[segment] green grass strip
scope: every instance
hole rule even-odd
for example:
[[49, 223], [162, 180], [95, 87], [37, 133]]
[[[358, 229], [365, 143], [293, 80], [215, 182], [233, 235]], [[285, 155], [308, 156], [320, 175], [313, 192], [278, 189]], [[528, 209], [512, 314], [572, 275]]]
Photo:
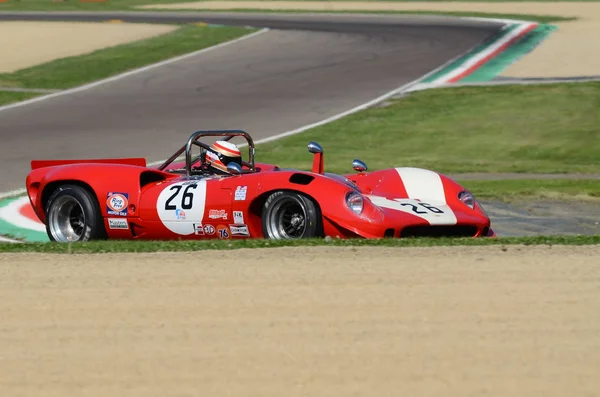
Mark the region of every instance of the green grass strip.
[[34, 243], [0, 244], [0, 252], [28, 252], [68, 254], [115, 253], [168, 252], [183, 252], [209, 250], [226, 250], [248, 248], [308, 247], [320, 246], [341, 247], [420, 247], [443, 246], [477, 246], [500, 245], [595, 245], [600, 244], [600, 235], [594, 236], [554, 236], [495, 238], [418, 238], [396, 239], [351, 239], [347, 240], [333, 239], [277, 240], [258, 239], [229, 241], [222, 240], [200, 241], [100, 241], [84, 243]]
[[24, 92], [0, 91], [0, 105], [4, 105], [33, 98], [42, 94], [37, 93]]
[[325, 168], [327, 172], [352, 173], [351, 162], [355, 157], [364, 160], [371, 170], [407, 166], [427, 168], [443, 173], [483, 172], [574, 173], [600, 173], [600, 111], [600, 82], [586, 83], [445, 88], [412, 93], [403, 98], [389, 101], [381, 106], [368, 109], [290, 137], [258, 145], [256, 153], [257, 161], [277, 164], [282, 167], [310, 169], [312, 158], [305, 145], [312, 140], [320, 143], [325, 149]]
[[[489, 18], [502, 19], [510, 19], [543, 23], [563, 22], [576, 20], [578, 18], [545, 15], [527, 14], [514, 14], [494, 13], [459, 11], [429, 11], [425, 10], [421, 11], [383, 10], [310, 10], [294, 9], [286, 10], [246, 8], [236, 8], [234, 9], [224, 9], [220, 10], [206, 9], [195, 9], [194, 12], [204, 12], [227, 13], [237, 12], [242, 13], [261, 13], [276, 14], [295, 13], [326, 14], [351, 14], [374, 15], [423, 15], [442, 16], [465, 17]], [[188, 9], [171, 10], [145, 10], [148, 11], [160, 12], [175, 11], [191, 11]]]
[[243, 27], [221, 27], [186, 25], [170, 33], [163, 35], [109, 48], [98, 50], [86, 55], [64, 58], [7, 74], [0, 74], [0, 86], [35, 88], [65, 89], [108, 77], [170, 58], [202, 49], [246, 35], [257, 30]]
[[[140, 9], [138, 6], [158, 4], [169, 4], [186, 2], [179, 0], [161, 0], [157, 2], [146, 0], [108, 0], [104, 2], [83, 2], [76, 0], [53, 1], [49, 0], [9, 0], [4, 3], [0, 3], [0, 11], [53, 11], [57, 12], [78, 10], [85, 11], [104, 11], [129, 10], [163, 12], [179, 11], [176, 9], [166, 10]], [[193, 10], [187, 9], [181, 9], [180, 11], [197, 12], [249, 12], [272, 13], [334, 13], [357, 14], [403, 14], [426, 15], [442, 15], [523, 20], [545, 23], [574, 20], [576, 18], [543, 15], [490, 13], [461, 11], [452, 12], [436, 11], [393, 11], [377, 10], [369, 11], [351, 10], [345, 11], [339, 10], [335, 11], [313, 10], [267, 10], [241, 8], [228, 10], [197, 9]], [[383, 0], [391, 3], [401, 1], [393, 0]], [[428, 0], [411, 0], [411, 2], [417, 1], [428, 2]], [[470, 1], [481, 1], [479, 0], [466, 0]]]

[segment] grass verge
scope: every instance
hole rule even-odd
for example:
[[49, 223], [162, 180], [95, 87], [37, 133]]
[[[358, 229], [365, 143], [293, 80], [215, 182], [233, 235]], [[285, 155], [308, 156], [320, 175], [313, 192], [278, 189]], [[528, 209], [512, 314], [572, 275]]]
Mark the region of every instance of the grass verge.
[[536, 199], [567, 200], [571, 201], [578, 200], [600, 202], [600, 180], [545, 180], [526, 179], [522, 180], [490, 180], [486, 181], [476, 180], [458, 181], [465, 186], [479, 199], [509, 202], [522, 199], [527, 200]]
[[[78, 0], [68, 0], [53, 2], [49, 0], [8, 0], [0, 5], [0, 11], [71, 11], [76, 10], [93, 11], [140, 10], [139, 6], [153, 5], [157, 3], [147, 0], [107, 0], [103, 2], [82, 2]], [[542, 23], [546, 23], [575, 20], [576, 18], [556, 16], [541, 15], [468, 12], [419, 11], [382, 11], [378, 10], [368, 11], [345, 11], [337, 10], [333, 11], [313, 10], [266, 10], [242, 8], [227, 10], [195, 9], [196, 12], [239, 12], [296, 13], [350, 13], [373, 14], [404, 14], [427, 15], [443, 15], [490, 18], [511, 19], [527, 20]], [[186, 2], [179, 0], [160, 0], [158, 4], [171, 4]], [[192, 11], [188, 9], [171, 9], [167, 10], [149, 9], [149, 11]], [[429, 0], [411, 0], [411, 2], [429, 2]], [[396, 2], [407, 2], [395, 0], [383, 0], [391, 3]], [[482, 0], [485, 2], [493, 2], [502, 0]], [[469, 1], [480, 2], [481, 0], [466, 0]], [[587, 1], [598, 1], [596, 0], [583, 0]]]
[[495, 245], [499, 246], [518, 245], [593, 245], [600, 244], [600, 235], [595, 236], [550, 236], [495, 238], [457, 238], [385, 239], [374, 239], [370, 240], [358, 239], [341, 240], [337, 239], [275, 240], [258, 239], [230, 241], [219, 240], [203, 241], [100, 241], [84, 243], [61, 244], [57, 243], [30, 243], [0, 244], [0, 252], [29, 252], [75, 254], [108, 253], [176, 252], [183, 252], [207, 250], [219, 250], [249, 248], [260, 248], [330, 246], [339, 247], [383, 246], [388, 247], [420, 247], [443, 246], [474, 246]]
[[0, 91], [0, 106], [8, 104], [15, 102], [26, 100], [40, 95], [42, 95], [38, 93], [24, 92]]
[[0, 86], [35, 88], [64, 89], [101, 79], [163, 60], [205, 48], [243, 36], [257, 30], [243, 27], [216, 27], [206, 26], [186, 25], [174, 31], [164, 35], [96, 51], [86, 55], [65, 58], [10, 73], [0, 74]]
[[391, 100], [381, 106], [365, 110], [294, 136], [259, 145], [257, 149], [257, 160], [300, 169], [310, 169], [312, 159], [305, 146], [312, 140], [319, 142], [325, 149], [325, 169], [330, 172], [351, 173], [351, 162], [355, 157], [364, 160], [371, 169], [405, 166], [423, 167], [443, 173], [478, 172], [579, 173], [600, 173], [600, 111], [600, 82], [583, 83], [524, 86], [462, 87], [415, 92], [402, 99]]
[[[448, 11], [398, 11], [392, 10], [388, 11], [376, 10], [367, 11], [347, 10], [310, 10], [294, 9], [290, 10], [239, 8], [233, 9], [224, 9], [220, 10], [208, 9], [194, 9], [193, 12], [224, 12], [267, 13], [271, 14], [286, 13], [336, 14], [352, 14], [393, 15], [421, 15], [444, 16], [469, 17], [507, 19], [523, 20], [541, 23], [550, 23], [571, 21], [578, 20], [574, 17], [566, 17], [545, 15], [523, 14], [510, 14], [496, 13]], [[188, 9], [171, 9], [169, 10], [151, 9], [147, 11], [191, 11]]]

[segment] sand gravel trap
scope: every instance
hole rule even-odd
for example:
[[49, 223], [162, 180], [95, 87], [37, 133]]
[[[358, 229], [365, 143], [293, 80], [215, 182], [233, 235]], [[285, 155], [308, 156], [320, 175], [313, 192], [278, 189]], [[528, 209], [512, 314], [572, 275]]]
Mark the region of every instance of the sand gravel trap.
[[174, 30], [177, 26], [169, 25], [110, 23], [90, 23], [76, 22], [72, 23], [56, 22], [32, 22], [0, 22], [0, 73], [7, 73], [57, 59], [72, 56], [80, 55], [104, 48], [156, 36]]
[[447, 2], [443, 3], [429, 2], [350, 2], [324, 1], [320, 2], [310, 1], [260, 1], [256, 2], [236, 1], [208, 1], [204, 2], [168, 4], [146, 6], [143, 8], [166, 9], [262, 9], [336, 11], [343, 10], [368, 11], [396, 10], [401, 11], [451, 11], [517, 14], [528, 14], [573, 17], [580, 18], [576, 21], [556, 23], [559, 29], [530, 54], [506, 70], [502, 75], [517, 77], [554, 77], [593, 76], [600, 75], [600, 3], [574, 2], [553, 2], [549, 3], [537, 2], [520, 3], [514, 2], [507, 3], [497, 2], [476, 3], [472, 2]]
[[500, 246], [481, 248], [403, 249], [283, 249], [216, 252], [80, 256], [0, 254], [0, 396], [161, 396], [399, 396], [594, 396], [600, 389], [600, 317], [597, 312], [600, 305], [600, 247], [509, 247], [505, 252]]

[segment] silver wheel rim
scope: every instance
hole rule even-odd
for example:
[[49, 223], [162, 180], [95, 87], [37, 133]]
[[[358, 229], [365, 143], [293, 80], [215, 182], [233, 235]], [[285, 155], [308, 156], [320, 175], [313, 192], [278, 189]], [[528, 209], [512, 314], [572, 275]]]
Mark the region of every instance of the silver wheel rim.
[[56, 241], [65, 242], [79, 241], [83, 235], [85, 230], [85, 215], [82, 207], [76, 199], [68, 196], [62, 196], [54, 202], [49, 214], [49, 226], [52, 236]]
[[291, 239], [303, 237], [307, 227], [306, 221], [307, 217], [306, 210], [302, 202], [295, 198], [287, 197], [276, 202], [269, 214], [267, 221], [267, 230], [270, 237], [276, 239]]

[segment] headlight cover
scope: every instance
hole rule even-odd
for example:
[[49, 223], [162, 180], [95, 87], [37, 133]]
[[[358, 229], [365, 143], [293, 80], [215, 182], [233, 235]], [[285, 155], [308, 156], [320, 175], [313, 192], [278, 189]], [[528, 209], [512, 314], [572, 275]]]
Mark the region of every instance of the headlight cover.
[[361, 194], [354, 191], [351, 191], [347, 193], [346, 198], [346, 204], [349, 209], [356, 214], [359, 215], [361, 214], [363, 210], [364, 200]]
[[468, 191], [461, 191], [458, 195], [458, 199], [464, 204], [472, 209], [474, 209], [475, 201], [474, 196]]

